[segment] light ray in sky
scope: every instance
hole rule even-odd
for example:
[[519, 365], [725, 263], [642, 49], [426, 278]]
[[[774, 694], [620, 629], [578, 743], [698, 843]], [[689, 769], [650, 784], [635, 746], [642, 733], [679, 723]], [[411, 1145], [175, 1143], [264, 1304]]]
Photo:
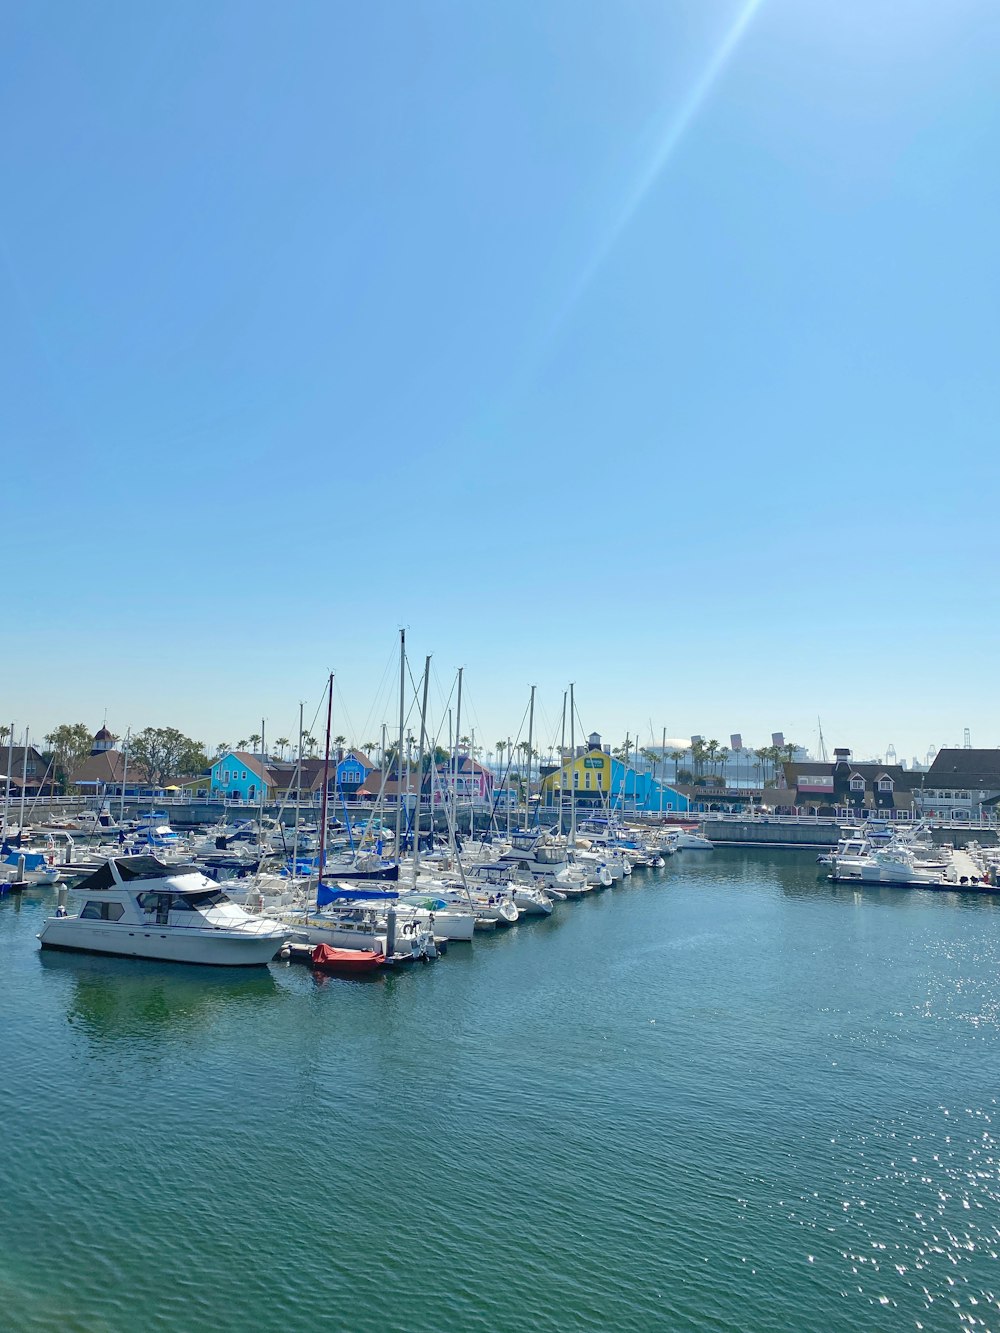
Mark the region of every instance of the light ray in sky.
[[745, 0], [726, 35], [680, 106], [671, 117], [649, 160], [619, 210], [612, 224], [586, 264], [550, 327], [548, 342], [577, 304], [642, 205], [710, 94], [713, 86], [734, 54], [763, 0]]

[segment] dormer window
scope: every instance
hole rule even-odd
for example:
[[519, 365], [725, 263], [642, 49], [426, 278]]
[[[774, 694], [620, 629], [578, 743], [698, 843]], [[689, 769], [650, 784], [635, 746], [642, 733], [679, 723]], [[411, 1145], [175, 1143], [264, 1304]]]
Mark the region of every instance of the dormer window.
[[891, 793], [893, 790], [893, 782], [888, 776], [884, 775], [878, 779], [878, 789], [880, 792]]
[[850, 788], [852, 792], [863, 792], [865, 788], [865, 783], [864, 778], [859, 775], [854, 775], [850, 781]]

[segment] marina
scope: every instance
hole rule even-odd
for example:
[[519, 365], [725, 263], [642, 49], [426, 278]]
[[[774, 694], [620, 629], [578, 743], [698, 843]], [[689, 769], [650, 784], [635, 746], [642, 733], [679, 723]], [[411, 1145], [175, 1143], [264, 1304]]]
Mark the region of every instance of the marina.
[[[751, 1303], [757, 1327], [967, 1327], [996, 1318], [996, 1058], [1000, 1051], [995, 898], [831, 884], [811, 852], [720, 849], [679, 855], [614, 887], [451, 949], [436, 966], [353, 977], [283, 962], [243, 971], [39, 951], [36, 940], [55, 890], [34, 891], [0, 901], [2, 1113], [19, 1126], [8, 1147], [3, 1293], [28, 1328], [82, 1327], [124, 1333], [140, 1320], [193, 1330], [303, 1327], [302, 1310], [351, 1305], [351, 1327], [364, 1331], [403, 1322], [418, 1333], [471, 1327], [736, 1327]], [[412, 1267], [398, 1259], [415, 1248], [439, 1255], [431, 1301], [414, 1299]], [[316, 1242], [316, 1188], [336, 1199], [334, 1248]], [[168, 1270], [156, 1260], [166, 1230], [176, 1259]], [[49, 1218], [59, 1217], [58, 1264], [53, 1264]], [[516, 1237], [560, 1237], [526, 1251]], [[136, 1133], [155, 1104], [156, 1133]]]

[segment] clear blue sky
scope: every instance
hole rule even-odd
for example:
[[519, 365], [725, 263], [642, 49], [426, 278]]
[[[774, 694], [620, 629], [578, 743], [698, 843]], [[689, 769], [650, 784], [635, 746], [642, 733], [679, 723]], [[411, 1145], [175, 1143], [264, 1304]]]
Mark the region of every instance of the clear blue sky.
[[248, 734], [261, 714], [288, 735], [301, 697], [314, 706], [331, 667], [357, 729], [371, 719], [398, 625], [407, 624], [415, 658], [432, 651], [441, 690], [462, 663], [482, 737], [516, 731], [532, 681], [551, 722], [574, 678], [584, 722], [614, 739], [636, 727], [765, 741], [774, 728], [810, 744], [820, 713], [828, 742], [911, 755], [959, 739], [1000, 744], [995, 657], [1000, 188], [1000, 9], [993, 0], [511, 0], [507, 2], [174, 0], [169, 4], [36, 2], [10, 7], [5, 17], [0, 220], [0, 408], [6, 524], [4, 714], [40, 732], [63, 720], [178, 726], [210, 744]]

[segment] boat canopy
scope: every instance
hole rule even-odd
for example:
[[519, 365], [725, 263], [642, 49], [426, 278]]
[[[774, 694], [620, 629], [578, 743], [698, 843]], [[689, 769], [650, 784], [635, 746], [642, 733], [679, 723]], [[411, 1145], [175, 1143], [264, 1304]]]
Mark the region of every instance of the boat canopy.
[[[196, 865], [166, 865], [153, 856], [136, 856], [112, 858], [75, 886], [74, 892], [84, 893], [114, 890], [119, 887], [119, 881], [124, 882], [162, 878], [172, 878], [176, 876], [195, 874], [201, 876], [201, 870]], [[116, 878], [112, 865], [117, 871]]]

